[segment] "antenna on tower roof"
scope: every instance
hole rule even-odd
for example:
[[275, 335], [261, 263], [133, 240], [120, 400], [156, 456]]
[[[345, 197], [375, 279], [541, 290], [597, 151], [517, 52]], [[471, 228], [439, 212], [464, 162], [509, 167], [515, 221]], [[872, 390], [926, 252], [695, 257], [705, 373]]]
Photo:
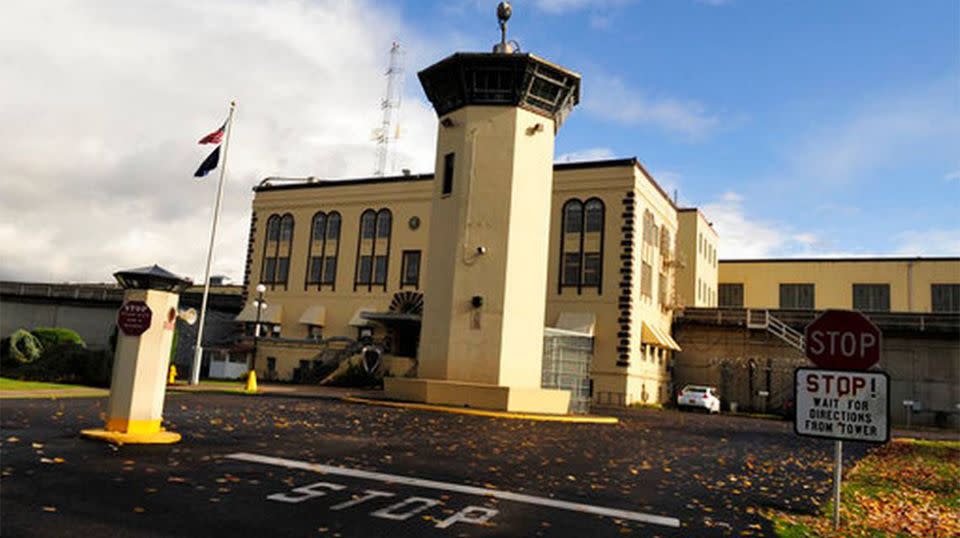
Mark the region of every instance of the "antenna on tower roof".
[[387, 82], [385, 95], [381, 102], [382, 118], [380, 127], [374, 129], [373, 137], [377, 145], [377, 152], [374, 175], [379, 176], [384, 176], [388, 169], [392, 171], [396, 165], [393, 147], [400, 135], [399, 116], [403, 90], [403, 64], [402, 57], [403, 53], [399, 41], [393, 41], [390, 51], [390, 63], [386, 72]]
[[508, 42], [506, 36], [506, 26], [508, 21], [512, 14], [512, 7], [510, 3], [506, 1], [501, 1], [497, 7], [497, 17], [501, 32], [501, 41], [493, 47], [493, 53], [512, 54], [517, 48], [513, 42]]

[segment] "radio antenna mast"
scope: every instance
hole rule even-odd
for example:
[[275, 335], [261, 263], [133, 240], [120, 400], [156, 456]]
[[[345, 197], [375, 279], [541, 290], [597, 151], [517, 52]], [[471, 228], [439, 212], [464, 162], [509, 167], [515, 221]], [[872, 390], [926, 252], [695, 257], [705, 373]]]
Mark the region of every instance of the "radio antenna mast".
[[403, 72], [402, 57], [403, 53], [399, 42], [395, 41], [391, 45], [389, 66], [386, 72], [387, 80], [386, 93], [381, 102], [382, 118], [380, 127], [374, 130], [373, 137], [377, 145], [376, 161], [374, 175], [379, 176], [384, 176], [388, 170], [388, 165], [391, 172], [395, 167], [395, 156], [392, 149], [400, 135], [399, 115], [403, 90]]

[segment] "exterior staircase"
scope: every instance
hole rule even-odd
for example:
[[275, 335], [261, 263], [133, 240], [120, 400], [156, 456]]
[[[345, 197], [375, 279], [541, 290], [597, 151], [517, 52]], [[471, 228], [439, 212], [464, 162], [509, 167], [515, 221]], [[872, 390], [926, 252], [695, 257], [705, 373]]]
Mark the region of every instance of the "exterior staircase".
[[746, 309], [746, 326], [750, 329], [755, 329], [764, 330], [776, 336], [789, 345], [797, 350], [801, 353], [805, 353], [804, 340], [804, 335], [798, 331], [792, 328], [774, 316], [770, 314], [768, 310]]

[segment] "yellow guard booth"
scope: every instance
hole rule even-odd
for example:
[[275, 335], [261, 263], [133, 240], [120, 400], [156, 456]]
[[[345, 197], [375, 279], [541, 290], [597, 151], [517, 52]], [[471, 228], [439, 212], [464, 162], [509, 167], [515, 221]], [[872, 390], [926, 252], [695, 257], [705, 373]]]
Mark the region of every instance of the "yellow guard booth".
[[118, 313], [118, 334], [112, 376], [106, 423], [103, 429], [88, 429], [81, 432], [83, 436], [119, 444], [169, 444], [181, 440], [179, 434], [164, 430], [161, 424], [166, 385], [166, 376], [178, 310], [179, 293], [191, 282], [155, 265], [147, 267], [118, 272], [113, 275], [125, 290], [123, 304]]

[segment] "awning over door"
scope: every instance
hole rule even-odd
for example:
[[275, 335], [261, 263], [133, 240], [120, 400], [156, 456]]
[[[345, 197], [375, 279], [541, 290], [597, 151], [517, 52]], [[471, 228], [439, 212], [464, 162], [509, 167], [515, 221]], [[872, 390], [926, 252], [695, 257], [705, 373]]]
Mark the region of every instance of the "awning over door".
[[558, 318], [555, 328], [563, 330], [578, 333], [592, 337], [594, 336], [596, 317], [594, 313], [586, 312], [561, 312]]
[[326, 322], [326, 310], [325, 306], [317, 305], [313, 305], [306, 309], [299, 319], [299, 324], [324, 327]]
[[680, 347], [672, 337], [666, 332], [651, 324], [644, 322], [642, 325], [641, 339], [642, 343], [676, 351], [681, 351]]
[[[268, 303], [266, 308], [261, 311], [260, 318], [260, 322], [264, 324], [271, 324], [276, 325], [281, 323], [282, 317], [282, 306], [278, 305], [272, 305]], [[252, 302], [247, 304], [234, 320], [236, 321], [254, 323], [257, 321], [257, 316], [256, 307]]]
[[372, 321], [363, 317], [362, 313], [375, 313], [377, 310], [371, 307], [363, 307], [356, 310], [356, 311], [349, 321], [348, 325], [355, 327], [370, 327], [376, 324]]

